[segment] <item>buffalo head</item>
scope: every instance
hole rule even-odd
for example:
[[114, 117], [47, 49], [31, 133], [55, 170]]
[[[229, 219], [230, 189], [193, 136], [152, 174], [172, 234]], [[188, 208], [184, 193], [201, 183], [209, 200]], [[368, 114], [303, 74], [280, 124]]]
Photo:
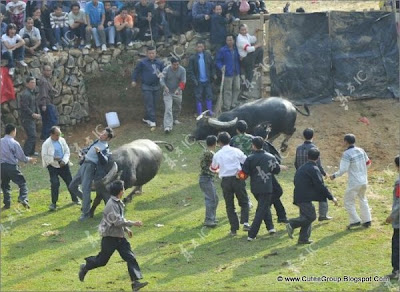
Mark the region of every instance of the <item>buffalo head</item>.
[[236, 124], [238, 119], [237, 117], [229, 121], [221, 121], [213, 117], [209, 116], [209, 111], [207, 110], [197, 117], [196, 129], [192, 137], [196, 140], [205, 140], [208, 135], [216, 135], [222, 131], [230, 131]]

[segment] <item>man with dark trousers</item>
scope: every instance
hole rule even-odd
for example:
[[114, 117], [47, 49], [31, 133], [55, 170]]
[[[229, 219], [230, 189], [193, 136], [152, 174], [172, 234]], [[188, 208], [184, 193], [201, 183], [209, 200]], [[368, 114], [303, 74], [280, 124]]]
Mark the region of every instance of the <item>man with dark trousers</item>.
[[[278, 174], [280, 171], [280, 166], [274, 156], [264, 151], [263, 148], [264, 141], [262, 137], [254, 137], [252, 140], [252, 148], [254, 152], [247, 158], [243, 165], [241, 173], [240, 172], [238, 177], [242, 179], [250, 175], [251, 185], [251, 190], [258, 203], [254, 219], [248, 234], [248, 241], [253, 241], [257, 235], [262, 221], [264, 220], [268, 231], [274, 230], [270, 208], [273, 188], [272, 187], [272, 174]], [[241, 175], [242, 172], [245, 176]], [[275, 233], [275, 231], [271, 233]]]
[[241, 169], [241, 164], [243, 164], [246, 159], [246, 155], [240, 150], [229, 145], [231, 138], [228, 132], [219, 133], [217, 142], [221, 148], [214, 156], [210, 168], [211, 171], [218, 172], [219, 176], [222, 180], [221, 185], [226, 206], [226, 210], [231, 228], [230, 235], [232, 236], [236, 236], [239, 229], [239, 222], [238, 217], [235, 211], [234, 196], [235, 194], [241, 208], [241, 217], [240, 222], [243, 226], [243, 231], [249, 231], [250, 227], [248, 221], [249, 213], [248, 196], [245, 187], [244, 181], [237, 178], [237, 174]]
[[12, 181], [18, 185], [19, 189], [19, 194], [18, 201], [26, 208], [30, 208], [28, 201], [28, 190], [26, 185], [26, 181], [18, 166], [18, 161], [34, 163], [36, 163], [37, 159], [28, 157], [24, 153], [19, 143], [14, 139], [16, 135], [16, 127], [11, 124], [7, 124], [5, 128], [5, 136], [0, 141], [0, 152], [1, 174], [1, 187], [4, 197], [2, 210], [10, 209], [11, 203], [11, 194], [10, 181]]
[[[305, 140], [303, 144], [299, 145], [296, 150], [296, 156], [294, 165], [295, 165], [296, 170], [298, 169], [308, 161], [308, 153], [309, 149], [317, 147], [313, 142], [314, 130], [311, 128], [306, 128], [303, 132], [303, 136]], [[325, 201], [319, 201], [319, 214], [318, 221], [323, 221], [332, 219], [333, 218], [327, 215], [328, 211], [328, 203], [325, 199]], [[317, 165], [322, 175], [322, 176], [326, 177], [327, 175], [323, 168], [321, 162], [320, 157], [317, 162]]]
[[[273, 173], [272, 176], [273, 194], [271, 200], [271, 205], [273, 205], [275, 209], [277, 217], [278, 217], [277, 222], [280, 223], [286, 223], [288, 222], [285, 208], [282, 203], [281, 198], [283, 194], [283, 190], [277, 179]], [[266, 152], [272, 154], [280, 165], [282, 163], [282, 159], [278, 151], [271, 143], [267, 141], [268, 137], [268, 132], [266, 128], [261, 126], [255, 128], [254, 133], [255, 136], [260, 136], [264, 139], [264, 143], [263, 148]]]
[[136, 87], [136, 83], [140, 78], [141, 82], [142, 95], [144, 100], [145, 110], [145, 117], [141, 120], [147, 124], [151, 127], [156, 127], [156, 105], [158, 101], [160, 94], [160, 82], [161, 74], [164, 68], [163, 64], [160, 60], [156, 59], [156, 49], [153, 47], [147, 47], [147, 57], [140, 61], [135, 68], [132, 74], [132, 87]]
[[[43, 143], [41, 152], [42, 160], [43, 167], [47, 168], [50, 176], [51, 190], [51, 200], [52, 202], [48, 209], [51, 211], [56, 211], [56, 204], [58, 200], [60, 183], [59, 176], [62, 178], [67, 186], [68, 187], [72, 180], [72, 177], [69, 165], [70, 165], [70, 150], [65, 140], [61, 135], [61, 131], [59, 127], [53, 126], [50, 130], [50, 137]], [[82, 205], [78, 198], [74, 193], [70, 191], [71, 198], [73, 203], [77, 205]]]
[[[114, 131], [110, 128], [106, 128], [99, 137], [99, 139], [94, 142], [88, 147], [82, 150], [80, 154], [82, 159], [80, 162], [81, 166], [69, 185], [70, 192], [82, 200], [82, 213], [78, 221], [84, 221], [90, 217], [91, 189], [92, 182], [95, 177], [96, 168], [99, 162], [105, 164], [108, 160], [110, 154], [108, 142], [114, 137]], [[79, 190], [79, 184], [82, 188], [82, 191]]]
[[196, 100], [196, 104], [197, 114], [200, 115], [203, 111], [203, 105], [205, 100], [206, 107], [212, 115], [212, 100], [213, 96], [212, 89], [212, 79], [216, 77], [215, 69], [215, 65], [211, 56], [208, 52], [205, 52], [205, 45], [203, 41], [197, 41], [197, 53], [191, 56], [189, 60], [189, 64], [187, 73], [190, 80], [194, 83], [195, 87], [194, 92]]
[[327, 199], [332, 200], [337, 207], [337, 199], [330, 193], [329, 189], [325, 186], [322, 175], [317, 165], [320, 153], [317, 148], [311, 148], [308, 152], [308, 162], [299, 168], [295, 174], [294, 183], [295, 186], [294, 191], [294, 204], [298, 206], [300, 211], [300, 215], [298, 218], [290, 219], [286, 226], [287, 231], [290, 238], [293, 238], [293, 229], [301, 227], [298, 244], [311, 244], [313, 241], [309, 239], [311, 234], [311, 224], [316, 218], [316, 212], [312, 201], [324, 201]]
[[124, 194], [124, 182], [120, 180], [116, 180], [110, 184], [110, 192], [111, 196], [107, 203], [103, 213], [103, 218], [99, 226], [99, 231], [102, 235], [101, 250], [97, 256], [92, 256], [85, 258], [86, 262], [80, 266], [79, 279], [83, 282], [88, 271], [100, 267], [105, 266], [116, 249], [118, 251], [122, 259], [127, 262], [128, 270], [132, 282], [131, 285], [133, 291], [138, 291], [149, 283], [147, 282], [139, 282], [142, 277], [141, 270], [129, 243], [124, 234], [127, 233], [130, 239], [133, 235], [131, 230], [127, 227], [135, 226], [140, 227], [143, 225], [141, 221], [132, 221], [124, 218], [124, 208], [125, 206], [121, 200]]
[[35, 152], [36, 138], [36, 120], [41, 119], [37, 102], [35, 90], [36, 86], [36, 82], [35, 78], [30, 76], [26, 78], [25, 89], [20, 96], [21, 116], [22, 125], [27, 135], [27, 139], [24, 145], [23, 149], [26, 156], [38, 156], [38, 152]]
[[[398, 176], [395, 183], [393, 191], [393, 197], [392, 210], [390, 214], [386, 219], [386, 223], [391, 223], [393, 228], [392, 245], [392, 254], [391, 258], [392, 266], [392, 273], [386, 276], [391, 279], [399, 279], [400, 254], [399, 244], [400, 236], [399, 232], [400, 224], [399, 219], [400, 221], [400, 177]], [[395, 160], [394, 160], [397, 172], [400, 172], [400, 157], [396, 156]]]

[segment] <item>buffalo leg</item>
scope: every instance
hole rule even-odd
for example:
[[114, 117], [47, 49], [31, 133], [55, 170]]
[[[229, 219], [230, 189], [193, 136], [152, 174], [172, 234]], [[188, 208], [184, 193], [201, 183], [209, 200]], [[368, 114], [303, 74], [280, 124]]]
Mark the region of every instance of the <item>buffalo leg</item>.
[[128, 203], [132, 201], [134, 195], [137, 194], [141, 194], [142, 192], [142, 186], [136, 186], [129, 194], [129, 195], [124, 198], [123, 201], [124, 203]]
[[94, 200], [93, 201], [92, 206], [90, 210], [90, 213], [89, 214], [92, 219], [94, 216], [94, 214], [95, 210], [100, 203], [103, 198], [103, 196], [98, 192], [96, 192], [96, 196]]
[[291, 138], [293, 134], [288, 135], [286, 134], [285, 133], [284, 140], [282, 142], [280, 150], [281, 152], [285, 152], [287, 150], [288, 146], [288, 142], [290, 138]]
[[268, 139], [267, 140], [271, 143], [273, 143], [274, 140], [280, 136], [280, 133], [276, 133], [272, 132], [268, 135]]

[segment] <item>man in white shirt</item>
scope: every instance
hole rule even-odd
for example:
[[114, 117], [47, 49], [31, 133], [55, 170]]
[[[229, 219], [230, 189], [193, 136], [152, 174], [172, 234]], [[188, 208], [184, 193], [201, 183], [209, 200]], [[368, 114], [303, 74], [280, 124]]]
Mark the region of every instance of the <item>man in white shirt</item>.
[[[364, 150], [354, 145], [356, 141], [354, 134], [346, 134], [344, 137], [344, 147], [347, 148], [343, 154], [340, 164], [340, 168], [337, 172], [330, 176], [331, 181], [347, 172], [348, 172], [348, 185], [344, 197], [344, 205], [350, 217], [350, 225], [347, 226], [348, 230], [353, 227], [361, 225], [367, 228], [371, 226], [371, 215], [367, 197], [366, 196], [366, 192], [368, 181], [367, 167], [371, 165], [371, 161], [368, 157]], [[357, 197], [360, 202], [361, 219], [356, 210], [355, 201]]]
[[[53, 126], [50, 131], [50, 137], [46, 139], [42, 146], [42, 151], [41, 151], [43, 167], [47, 168], [49, 172], [51, 185], [51, 194], [52, 202], [49, 207], [50, 211], [55, 211], [59, 195], [59, 189], [60, 185], [59, 176], [62, 178], [67, 186], [68, 187], [72, 180], [72, 177], [69, 165], [72, 164], [69, 160], [70, 156], [70, 150], [65, 140], [61, 135], [60, 127]], [[81, 203], [76, 195], [70, 191], [71, 199], [76, 205], [80, 205]]]
[[246, 24], [241, 24], [239, 28], [239, 34], [237, 37], [236, 43], [242, 64], [244, 68], [245, 78], [246, 78], [245, 83], [244, 90], [248, 91], [251, 86], [253, 79], [254, 71], [253, 71], [256, 65], [262, 64], [263, 60], [263, 53], [262, 44], [257, 44], [257, 38], [248, 34], [248, 28]]
[[241, 207], [241, 218], [240, 223], [244, 224], [243, 229], [245, 231], [249, 231], [250, 227], [248, 223], [249, 211], [248, 196], [245, 187], [245, 181], [237, 179], [237, 175], [241, 168], [241, 164], [243, 164], [247, 157], [242, 151], [229, 145], [231, 138], [228, 132], [221, 132], [218, 136], [218, 143], [221, 148], [214, 156], [210, 168], [211, 171], [219, 173], [219, 177], [222, 179], [221, 184], [226, 205], [226, 210], [231, 227], [230, 235], [235, 236], [239, 227], [239, 222], [238, 217], [235, 211], [234, 196], [235, 195], [239, 202], [239, 206]]
[[34, 27], [34, 21], [30, 16], [26, 21], [25, 27], [24, 27], [20, 30], [19, 35], [24, 39], [25, 43], [25, 50], [31, 54], [32, 55], [34, 55], [36, 50], [40, 48], [41, 42], [41, 37], [40, 32], [38, 28]]

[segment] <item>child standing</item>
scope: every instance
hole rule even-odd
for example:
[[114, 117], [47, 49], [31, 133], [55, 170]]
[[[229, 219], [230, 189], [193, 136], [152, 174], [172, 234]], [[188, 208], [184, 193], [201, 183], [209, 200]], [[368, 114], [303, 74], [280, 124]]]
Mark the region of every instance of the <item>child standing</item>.
[[205, 216], [204, 226], [213, 227], [217, 225], [216, 215], [216, 211], [218, 204], [219, 199], [216, 193], [216, 189], [214, 183], [214, 173], [210, 169], [212, 161], [216, 147], [217, 141], [217, 136], [211, 135], [206, 138], [207, 149], [204, 152], [200, 163], [201, 171], [199, 179], [199, 183], [200, 187], [204, 194], [205, 198], [205, 205], [206, 209]]
[[101, 249], [100, 253], [96, 256], [92, 256], [85, 258], [86, 264], [80, 265], [79, 278], [82, 283], [88, 271], [106, 265], [115, 250], [118, 251], [122, 259], [126, 261], [128, 265], [128, 270], [132, 283], [132, 287], [133, 291], [137, 291], [147, 285], [149, 282], [139, 282], [139, 279], [142, 279], [142, 275], [134, 254], [129, 243], [125, 237], [124, 232], [126, 232], [131, 239], [132, 235], [132, 231], [127, 227], [132, 226], [142, 226], [142, 221], [131, 221], [124, 218], [124, 205], [121, 200], [124, 194], [124, 182], [120, 180], [115, 180], [110, 187], [110, 192], [111, 196], [107, 203], [103, 213], [103, 218], [99, 226], [99, 230], [102, 236]]
[[[391, 279], [399, 279], [399, 263], [400, 259], [399, 246], [399, 232], [400, 222], [399, 224], [400, 216], [400, 175], [396, 181], [394, 186], [393, 195], [392, 213], [386, 218], [386, 223], [392, 223], [393, 230], [392, 243], [392, 265], [393, 269], [391, 274], [387, 275]], [[398, 155], [395, 159], [395, 164], [398, 172], [400, 171], [399, 162], [400, 159]]]

